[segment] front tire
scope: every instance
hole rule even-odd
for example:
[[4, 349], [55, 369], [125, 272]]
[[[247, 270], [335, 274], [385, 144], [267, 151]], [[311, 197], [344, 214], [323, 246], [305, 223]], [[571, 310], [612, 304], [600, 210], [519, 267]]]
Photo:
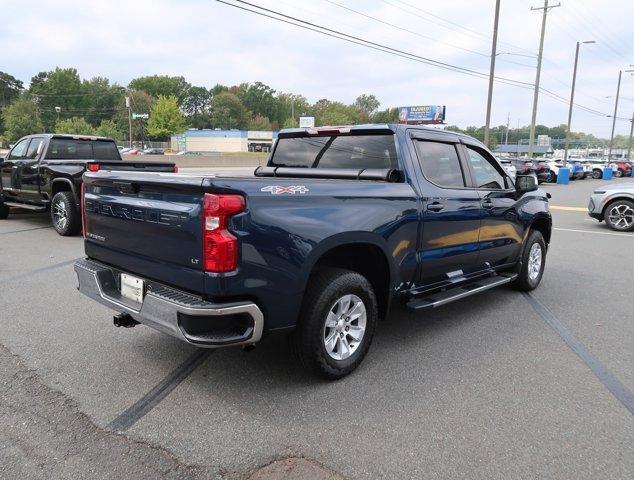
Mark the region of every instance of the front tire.
[[623, 232], [634, 231], [634, 202], [627, 200], [618, 200], [611, 203], [605, 208], [603, 217], [608, 227], [613, 230]]
[[596, 170], [593, 170], [592, 177], [594, 179], [601, 179], [602, 177], [602, 171], [598, 169], [594, 169]]
[[623, 177], [623, 172], [620, 170], [616, 170], [618, 171], [614, 172], [614, 176], [617, 178], [619, 178]]
[[74, 196], [72, 192], [64, 191], [55, 194], [52, 200], [50, 210], [53, 226], [59, 235], [66, 236], [72, 236], [77, 234], [81, 227], [80, 215], [77, 208]]
[[550, 184], [551, 183], [556, 183], [557, 181], [557, 174], [555, 172], [551, 171], [549, 177]]
[[512, 283], [513, 287], [521, 291], [533, 291], [539, 284], [543, 275], [545, 265], [546, 251], [546, 245], [542, 233], [536, 230], [531, 230], [522, 251], [522, 267], [516, 280]]
[[370, 348], [378, 316], [378, 309], [376, 297], [371, 285], [365, 277], [353, 271], [335, 268], [327, 268], [314, 273], [307, 287], [298, 326], [291, 338], [293, 349], [301, 364], [308, 370], [329, 380], [336, 380], [349, 374], [357, 368]]

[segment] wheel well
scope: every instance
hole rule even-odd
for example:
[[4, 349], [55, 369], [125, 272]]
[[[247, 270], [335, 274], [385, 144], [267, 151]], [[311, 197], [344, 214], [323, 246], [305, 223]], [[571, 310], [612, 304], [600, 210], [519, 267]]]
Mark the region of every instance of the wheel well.
[[542, 235], [547, 245], [550, 243], [551, 235], [551, 222], [546, 218], [541, 217], [536, 219], [532, 224], [530, 229], [539, 231]]
[[622, 201], [620, 200], [628, 201], [632, 203], [634, 203], [634, 199], [633, 198], [624, 196], [625, 197], [618, 197], [610, 199], [603, 208], [602, 213], [602, 214], [605, 218], [605, 213], [608, 207], [612, 204], [617, 201]]
[[52, 184], [52, 196], [53, 196], [58, 193], [64, 191], [68, 191], [74, 193], [73, 188], [72, 188], [70, 183], [66, 182], [67, 181], [57, 180], [59, 181], [54, 181]]
[[362, 275], [370, 282], [376, 295], [379, 309], [379, 318], [385, 318], [389, 305], [390, 273], [389, 265], [386, 256], [378, 246], [371, 244], [359, 243], [361, 244], [349, 244], [336, 247], [328, 251], [321, 256], [313, 268], [313, 272], [320, 267], [335, 267], [342, 268], [354, 271]]

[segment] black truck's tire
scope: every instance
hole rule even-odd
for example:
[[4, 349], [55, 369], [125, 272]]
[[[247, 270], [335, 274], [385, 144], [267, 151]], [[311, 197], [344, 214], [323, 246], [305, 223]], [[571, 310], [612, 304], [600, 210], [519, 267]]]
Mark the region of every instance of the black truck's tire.
[[0, 219], [6, 219], [9, 215], [10, 211], [10, 207], [7, 206], [0, 202]]
[[603, 217], [608, 227], [614, 230], [623, 232], [634, 231], [634, 202], [627, 200], [616, 200], [609, 204], [605, 207]]
[[530, 291], [535, 289], [539, 284], [543, 275], [545, 265], [546, 253], [546, 245], [541, 232], [532, 229], [528, 236], [522, 251], [522, 267], [516, 280], [512, 283], [513, 287], [521, 291]]
[[[310, 371], [331, 380], [342, 378], [356, 369], [363, 359], [371, 344], [378, 317], [378, 309], [376, 297], [371, 285], [366, 278], [356, 272], [335, 268], [325, 268], [312, 275], [306, 291], [297, 328], [291, 337], [292, 347], [301, 364]], [[346, 299], [350, 300], [349, 309], [345, 309]]]
[[54, 228], [60, 236], [72, 236], [77, 234], [81, 228], [81, 218], [72, 192], [64, 191], [55, 194], [52, 200], [50, 210], [51, 218]]

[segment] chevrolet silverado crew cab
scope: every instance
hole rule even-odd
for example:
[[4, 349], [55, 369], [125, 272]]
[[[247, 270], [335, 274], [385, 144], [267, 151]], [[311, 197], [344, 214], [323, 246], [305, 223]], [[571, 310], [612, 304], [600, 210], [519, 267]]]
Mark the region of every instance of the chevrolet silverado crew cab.
[[0, 219], [7, 219], [11, 206], [34, 211], [45, 212], [49, 210], [53, 226], [58, 233], [65, 236], [77, 234], [81, 227], [79, 211], [79, 200], [83, 173], [88, 168], [142, 169], [156, 171], [173, 171], [175, 164], [165, 163], [136, 162], [132, 163], [123, 162], [116, 144], [112, 139], [90, 136], [47, 134], [36, 134], [21, 138], [13, 147], [4, 159], [0, 158]]
[[200, 347], [239, 345], [251, 347], [268, 334], [287, 333], [302, 365], [328, 378], [339, 378], [355, 370], [368, 351], [379, 319], [387, 317], [394, 302], [402, 302], [411, 310], [420, 312], [508, 283], [523, 291], [536, 289], [542, 277], [552, 229], [547, 194], [537, 188], [535, 176], [518, 176], [515, 184], [483, 144], [473, 138], [446, 131], [407, 125], [368, 125], [281, 130], [266, 167], [257, 168], [253, 177], [121, 172], [85, 172], [84, 185], [85, 257], [74, 264], [81, 292], [120, 313], [113, 318], [116, 326], [132, 326], [141, 323]]

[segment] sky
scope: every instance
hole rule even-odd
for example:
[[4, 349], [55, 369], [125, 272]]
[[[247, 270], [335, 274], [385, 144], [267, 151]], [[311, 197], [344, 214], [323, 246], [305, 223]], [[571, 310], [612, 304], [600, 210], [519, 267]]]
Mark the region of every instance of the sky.
[[[0, 69], [27, 83], [33, 75], [57, 67], [76, 67], [81, 77], [104, 76], [123, 86], [135, 77], [154, 74], [183, 75], [191, 84], [208, 87], [260, 81], [280, 92], [302, 93], [311, 102], [324, 98], [350, 103], [361, 93], [375, 94], [383, 108], [412, 105], [447, 105], [446, 123], [461, 126], [484, 125], [488, 79], [451, 71], [336, 39], [211, 0], [137, 0], [131, 1], [1, 0]], [[495, 0], [248, 0], [260, 6], [407, 53], [488, 74]], [[630, 0], [561, 0], [561, 7], [551, 9], [547, 19], [541, 86], [563, 99], [557, 100], [540, 93], [537, 122], [551, 126], [566, 123], [576, 41], [596, 40], [595, 44], [581, 45], [575, 102], [598, 113], [575, 107], [571, 129], [609, 138], [619, 70], [634, 66], [634, 3]], [[530, 10], [543, 5], [543, 0], [501, 0], [496, 75], [534, 85], [542, 12]], [[491, 124], [526, 125], [530, 123], [533, 90], [496, 82], [494, 87]], [[615, 134], [628, 134], [634, 107], [634, 74], [623, 73], [619, 110]], [[225, 1], [251, 8], [234, 0]]]

